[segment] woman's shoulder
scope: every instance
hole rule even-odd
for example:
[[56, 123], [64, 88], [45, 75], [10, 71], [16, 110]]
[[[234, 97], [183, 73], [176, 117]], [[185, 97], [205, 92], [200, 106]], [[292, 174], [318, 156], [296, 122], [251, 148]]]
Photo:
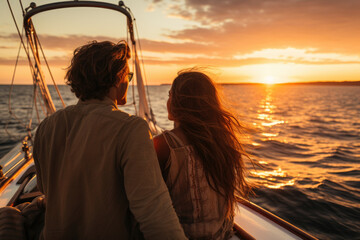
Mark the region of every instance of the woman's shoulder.
[[165, 146], [166, 145], [167, 147], [166, 139], [165, 141], [164, 133], [161, 133], [161, 134], [154, 136], [153, 140], [155, 147], [156, 148], [161, 146]]
[[187, 146], [190, 145], [186, 136], [183, 131], [179, 128], [175, 128], [170, 131], [168, 131], [166, 132], [166, 136], [167, 138], [171, 138], [172, 142], [176, 142], [174, 143], [179, 147]]

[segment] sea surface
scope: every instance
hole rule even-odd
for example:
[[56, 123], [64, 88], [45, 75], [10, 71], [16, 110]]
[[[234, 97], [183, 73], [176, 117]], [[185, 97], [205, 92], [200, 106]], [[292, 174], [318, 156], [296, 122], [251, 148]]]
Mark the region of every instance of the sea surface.
[[[263, 166], [254, 168], [250, 163], [247, 164], [249, 179], [257, 185], [256, 196], [251, 197], [252, 201], [320, 239], [360, 239], [360, 86], [277, 85], [223, 85], [221, 88], [225, 103], [236, 114], [247, 129], [248, 135], [243, 137], [246, 148], [254, 160]], [[14, 86], [11, 99], [12, 112], [22, 121], [10, 118], [8, 106], [10, 86], [1, 85], [0, 90], [0, 158], [25, 135], [28, 119], [32, 118], [32, 129], [38, 124], [37, 115], [32, 110], [33, 86]], [[170, 84], [160, 86], [149, 86], [150, 102], [159, 126], [170, 130], [174, 124], [167, 119], [166, 103]], [[67, 86], [59, 86], [66, 105], [76, 104], [77, 100]], [[131, 88], [130, 86], [127, 106], [120, 108], [131, 113], [135, 113]], [[50, 87], [57, 108], [61, 108], [61, 103], [55, 92], [54, 88]], [[40, 113], [39, 118], [43, 117], [41, 106], [37, 106]]]

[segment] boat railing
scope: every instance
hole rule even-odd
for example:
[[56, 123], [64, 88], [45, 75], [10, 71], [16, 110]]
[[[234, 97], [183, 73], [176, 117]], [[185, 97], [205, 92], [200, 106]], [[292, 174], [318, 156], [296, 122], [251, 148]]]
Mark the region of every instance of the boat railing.
[[88, 1], [64, 1], [60, 2], [45, 4], [40, 6], [36, 6], [35, 4], [30, 5], [31, 10], [27, 11], [24, 17], [24, 23], [25, 29], [29, 29], [31, 17], [39, 13], [46, 11], [66, 8], [83, 7], [92, 7], [103, 8], [113, 10], [120, 12], [126, 16], [127, 18], [131, 42], [135, 45], [135, 40], [132, 22], [132, 17], [130, 13], [127, 8], [121, 0], [118, 5], [104, 2]]
[[237, 200], [238, 202], [256, 212], [264, 217], [268, 219], [292, 233], [297, 236], [301, 239], [308, 240], [319, 240], [301, 229], [295, 226], [281, 218], [264, 209], [257, 205], [245, 199], [239, 197]]

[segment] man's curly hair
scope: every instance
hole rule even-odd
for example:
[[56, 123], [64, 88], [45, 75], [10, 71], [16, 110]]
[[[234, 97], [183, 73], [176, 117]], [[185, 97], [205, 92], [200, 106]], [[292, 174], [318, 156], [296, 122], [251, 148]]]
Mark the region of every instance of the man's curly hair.
[[126, 42], [122, 41], [116, 44], [108, 41], [99, 42], [94, 41], [76, 49], [70, 65], [67, 70], [66, 77], [67, 81], [65, 82], [71, 87], [71, 91], [81, 100], [96, 99], [102, 100], [109, 92], [110, 88], [116, 84], [118, 80], [124, 80], [128, 73], [128, 66], [127, 61], [130, 57], [130, 50]]

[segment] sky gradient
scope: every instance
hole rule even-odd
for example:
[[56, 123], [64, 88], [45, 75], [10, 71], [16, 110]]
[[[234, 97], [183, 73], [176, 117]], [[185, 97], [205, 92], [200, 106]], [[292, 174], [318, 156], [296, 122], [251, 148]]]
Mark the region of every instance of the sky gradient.
[[[196, 66], [208, 67], [208, 71], [213, 72], [217, 82], [228, 83], [242, 82], [279, 83], [288, 82], [360, 80], [360, 1], [356, 0], [335, 1], [331, 0], [268, 0], [264, 1], [254, 0], [187, 0], [183, 1], [147, 0], [125, 1], [125, 4], [130, 7], [136, 17], [148, 83], [153, 84], [170, 83], [180, 69]], [[54, 11], [37, 15], [32, 19], [58, 84], [64, 84], [65, 69], [69, 64], [74, 48], [92, 40], [108, 40], [116, 42], [126, 37], [124, 18], [113, 11], [88, 9], [62, 10]], [[20, 41], [6, 1], [2, 1], [0, 8], [0, 84], [10, 84]], [[16, 84], [32, 83], [24, 52], [22, 50], [15, 81]], [[22, 24], [21, 13], [18, 1], [11, 1], [18, 24]], [[23, 1], [24, 8], [32, 1]], [[39, 5], [50, 1], [36, 1]], [[107, 1], [115, 4], [119, 1]]]

